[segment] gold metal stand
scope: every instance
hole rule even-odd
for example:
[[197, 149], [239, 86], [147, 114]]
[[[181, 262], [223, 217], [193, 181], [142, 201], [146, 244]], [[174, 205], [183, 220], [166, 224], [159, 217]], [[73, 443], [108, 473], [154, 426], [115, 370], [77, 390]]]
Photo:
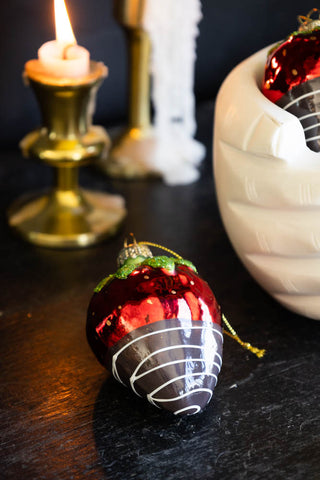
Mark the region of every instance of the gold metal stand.
[[116, 18], [124, 28], [128, 39], [129, 69], [130, 74], [129, 83], [129, 114], [128, 127], [120, 137], [116, 138], [108, 158], [99, 163], [103, 170], [110, 176], [130, 179], [156, 175], [150, 162], [155, 140], [150, 120], [150, 86], [149, 65], [151, 45], [149, 36], [143, 27], [143, 16], [146, 0], [116, 0], [114, 12]]
[[25, 67], [25, 77], [33, 89], [41, 109], [43, 124], [41, 128], [30, 133], [20, 143], [24, 155], [34, 157], [47, 163], [55, 168], [55, 186], [43, 194], [32, 194], [17, 200], [8, 211], [9, 224], [28, 241], [39, 245], [58, 248], [69, 247], [84, 247], [97, 243], [116, 232], [126, 213], [122, 197], [98, 192], [93, 192], [80, 189], [78, 183], [78, 167], [89, 163], [106, 155], [110, 145], [109, 137], [102, 127], [92, 126], [92, 119], [97, 91], [108, 71], [102, 63], [91, 62], [90, 72], [87, 76], [76, 79], [60, 79], [47, 76], [42, 70], [38, 60], [30, 60]]

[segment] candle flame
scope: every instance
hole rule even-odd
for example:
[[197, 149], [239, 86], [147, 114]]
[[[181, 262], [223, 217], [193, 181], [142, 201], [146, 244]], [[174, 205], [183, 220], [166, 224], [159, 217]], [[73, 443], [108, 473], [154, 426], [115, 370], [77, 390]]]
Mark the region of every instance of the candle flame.
[[67, 45], [77, 44], [72, 28], [64, 0], [54, 0], [55, 20], [56, 36], [56, 40], [61, 43]]

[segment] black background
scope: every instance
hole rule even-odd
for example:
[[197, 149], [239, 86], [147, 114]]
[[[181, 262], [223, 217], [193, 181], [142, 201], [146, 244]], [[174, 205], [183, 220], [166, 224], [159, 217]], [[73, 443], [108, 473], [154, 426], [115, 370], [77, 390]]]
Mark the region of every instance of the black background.
[[[214, 99], [221, 83], [229, 71], [239, 62], [257, 50], [284, 37], [297, 28], [297, 14], [305, 14], [316, 5], [314, 1], [282, 0], [230, 0], [226, 2], [211, 0], [202, 0], [203, 18], [199, 26], [200, 32], [198, 43], [195, 82], [195, 91], [198, 100]], [[1, 109], [0, 120], [0, 142], [5, 145], [14, 144], [26, 133], [39, 123], [38, 110], [31, 92], [23, 86], [21, 76], [24, 64], [27, 60], [36, 57], [38, 48], [45, 42], [54, 38], [53, 0], [10, 0], [1, 3], [0, 55], [1, 67], [0, 79], [1, 83], [0, 96]], [[113, 0], [67, 0], [67, 5], [78, 43], [89, 49], [92, 59], [103, 61], [109, 68], [109, 77], [99, 91], [99, 101], [96, 119], [108, 126], [115, 123], [123, 122], [126, 116], [127, 94], [127, 64], [126, 41], [123, 31], [113, 17]]]

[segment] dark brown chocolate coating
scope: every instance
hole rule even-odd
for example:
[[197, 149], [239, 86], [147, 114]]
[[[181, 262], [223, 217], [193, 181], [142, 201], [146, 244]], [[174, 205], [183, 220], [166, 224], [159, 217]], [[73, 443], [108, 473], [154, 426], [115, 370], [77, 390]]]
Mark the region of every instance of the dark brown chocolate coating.
[[217, 381], [217, 377], [221, 367], [223, 338], [220, 325], [185, 319], [171, 319], [156, 322], [139, 328], [129, 333], [108, 351], [108, 366], [115, 378], [129, 387], [137, 394], [148, 399], [150, 403], [158, 407], [164, 408], [176, 414], [195, 414], [204, 408], [210, 400]]
[[312, 150], [316, 152], [320, 152], [320, 78], [315, 78], [292, 88], [279, 99], [276, 104], [298, 117], [303, 127], [307, 146]]

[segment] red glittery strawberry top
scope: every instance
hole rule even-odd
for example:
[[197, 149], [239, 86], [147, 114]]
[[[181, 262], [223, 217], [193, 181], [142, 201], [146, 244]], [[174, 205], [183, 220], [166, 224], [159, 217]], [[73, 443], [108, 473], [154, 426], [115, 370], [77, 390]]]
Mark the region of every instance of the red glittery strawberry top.
[[284, 42], [272, 49], [268, 56], [266, 64], [264, 78], [262, 86], [262, 91], [265, 96], [273, 102], [277, 102], [287, 91], [300, 84], [307, 81], [320, 76], [320, 28], [318, 27], [312, 30], [292, 33]]

